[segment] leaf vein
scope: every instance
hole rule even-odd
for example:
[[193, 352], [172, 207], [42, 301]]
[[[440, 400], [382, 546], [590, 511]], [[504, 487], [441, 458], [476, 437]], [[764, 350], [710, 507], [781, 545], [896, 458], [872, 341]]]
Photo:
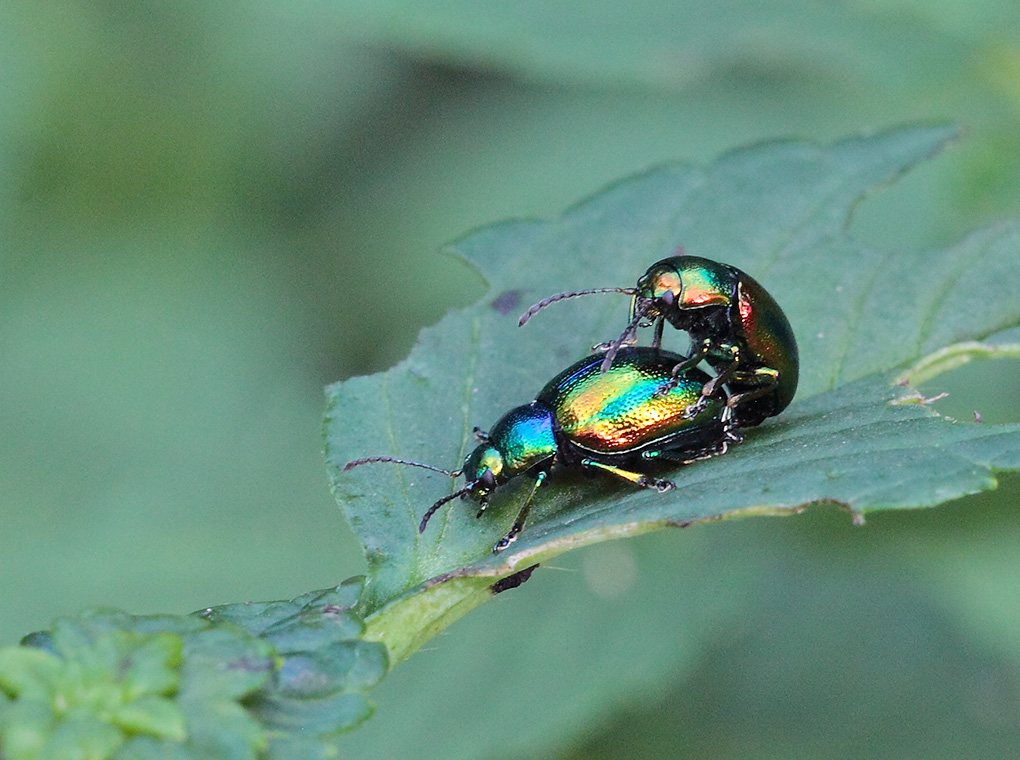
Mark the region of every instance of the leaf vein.
[[930, 301], [931, 306], [924, 315], [919, 326], [915, 357], [921, 357], [924, 352], [923, 346], [933, 330], [936, 323], [935, 318], [946, 296], [950, 293], [979, 254], [985, 252], [986, 246], [982, 245], [973, 245], [967, 257], [958, 257], [959, 264], [952, 271], [949, 277], [943, 281], [943, 285]]
[[842, 342], [843, 346], [838, 352], [834, 359], [835, 366], [827, 389], [831, 390], [837, 387], [840, 377], [842, 377], [846, 358], [850, 355], [853, 343], [864, 314], [864, 307], [874, 292], [876, 283], [880, 275], [886, 271], [886, 264], [896, 256], [893, 251], [888, 251], [882, 256], [880, 261], [874, 266], [866, 282], [853, 303], [847, 318], [844, 322], [844, 326]]

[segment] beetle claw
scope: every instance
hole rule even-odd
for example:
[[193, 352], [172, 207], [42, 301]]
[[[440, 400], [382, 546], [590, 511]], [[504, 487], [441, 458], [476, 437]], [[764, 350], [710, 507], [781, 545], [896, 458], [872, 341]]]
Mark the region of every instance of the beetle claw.
[[493, 554], [498, 554], [504, 550], [517, 540], [520, 530], [515, 528], [513, 528], [493, 546], [492, 550]]
[[[609, 342], [603, 342], [596, 344], [591, 347], [591, 354], [604, 354], [611, 350], [616, 342], [614, 340]], [[635, 335], [625, 340], [620, 343], [620, 347], [630, 347], [637, 344], [637, 339]]]
[[686, 419], [692, 419], [696, 417], [704, 411], [708, 404], [708, 396], [702, 395], [698, 400], [698, 401], [684, 409], [681, 416]]
[[666, 396], [674, 389], [678, 386], [678, 378], [673, 378], [660, 386], [654, 393], [654, 397], [662, 397]]
[[663, 493], [676, 488], [675, 482], [665, 479], [660, 479], [645, 476], [637, 484], [646, 488], [653, 489], [660, 493]]

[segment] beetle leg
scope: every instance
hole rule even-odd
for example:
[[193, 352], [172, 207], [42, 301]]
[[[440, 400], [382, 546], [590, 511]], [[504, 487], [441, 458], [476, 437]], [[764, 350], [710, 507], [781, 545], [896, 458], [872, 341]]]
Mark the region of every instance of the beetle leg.
[[733, 425], [728, 425], [724, 428], [722, 439], [717, 443], [699, 450], [681, 449], [674, 450], [666, 449], [643, 452], [642, 457], [647, 460], [661, 460], [684, 465], [712, 458], [726, 453], [730, 445], [742, 442], [743, 438]]
[[[591, 347], [591, 354], [604, 354], [611, 350], [616, 341], [609, 341], [596, 344]], [[636, 335], [631, 337], [620, 343], [620, 347], [636, 345], [638, 341]]]
[[656, 320], [651, 347], [659, 350], [662, 341], [665, 318], [661, 316]]
[[743, 435], [740, 431], [739, 424], [734, 413], [733, 407], [727, 405], [723, 410], [721, 417], [723, 427], [724, 441], [728, 441], [737, 444], [742, 443], [744, 439]]
[[727, 401], [727, 406], [733, 408], [773, 391], [779, 382], [779, 374], [776, 370], [768, 368], [759, 368], [752, 373], [748, 374], [741, 373], [734, 378], [742, 383], [755, 383], [758, 387], [732, 396]]
[[705, 340], [697, 350], [695, 351], [682, 362], [674, 366], [672, 370], [670, 379], [656, 390], [655, 395], [660, 396], [666, 395], [678, 385], [678, 378], [681, 373], [699, 364], [707, 355], [711, 345], [711, 341]]
[[702, 389], [702, 397], [714, 397], [719, 391], [720, 387], [726, 383], [731, 381], [738, 372], [740, 364], [740, 351], [738, 346], [727, 346], [732, 358], [731, 363], [727, 365], [725, 369], [717, 374], [714, 378], [704, 385]]
[[580, 464], [584, 467], [599, 469], [641, 487], [657, 490], [661, 493], [672, 489], [676, 487], [672, 481], [654, 478], [641, 473], [637, 473], [591, 459], [583, 459]]
[[520, 510], [509, 532], [492, 547], [492, 553], [497, 554], [505, 549], [516, 540], [523, 529], [525, 521], [530, 510], [535, 494], [544, 481], [548, 473], [543, 470], [536, 475], [536, 481], [524, 504]]
[[473, 427], [473, 433], [477, 440], [484, 443], [489, 441], [489, 436], [488, 432], [484, 431], [478, 427]]

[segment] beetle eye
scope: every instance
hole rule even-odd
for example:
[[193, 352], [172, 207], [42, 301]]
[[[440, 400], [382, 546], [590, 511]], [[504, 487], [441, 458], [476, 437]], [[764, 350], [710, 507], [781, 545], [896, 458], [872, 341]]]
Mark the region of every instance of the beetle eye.
[[495, 476], [491, 469], [486, 469], [479, 479], [481, 483], [481, 485], [487, 489], [491, 489], [495, 487]]
[[673, 290], [667, 288], [658, 299], [667, 307], [672, 307], [675, 303], [676, 299], [676, 295]]

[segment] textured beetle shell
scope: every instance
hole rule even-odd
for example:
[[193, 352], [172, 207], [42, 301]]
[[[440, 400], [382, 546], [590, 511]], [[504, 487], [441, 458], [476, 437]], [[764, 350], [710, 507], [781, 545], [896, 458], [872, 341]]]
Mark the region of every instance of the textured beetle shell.
[[742, 272], [742, 278], [738, 287], [738, 314], [743, 330], [743, 338], [747, 346], [755, 355], [757, 365], [778, 370], [780, 379], [775, 406], [771, 413], [776, 414], [786, 408], [793, 399], [798, 385], [799, 363], [797, 344], [791, 327], [780, 307], [768, 292], [757, 281]]
[[480, 458], [486, 450], [498, 448], [503, 467], [495, 475], [504, 479], [512, 477], [552, 458], [556, 454], [557, 446], [554, 433], [554, 415], [547, 406], [533, 402], [511, 410], [498, 420], [489, 432], [490, 443], [478, 447], [465, 461], [465, 471], [470, 479], [479, 477], [484, 469], [484, 463]]
[[646, 347], [621, 348], [608, 372], [601, 373], [602, 355], [594, 355], [576, 363], [559, 374], [545, 386], [536, 399], [553, 410], [563, 434], [575, 446], [597, 453], [615, 455], [656, 448], [657, 444], [681, 437], [684, 433], [699, 434], [708, 424], [717, 422], [722, 409], [721, 403], [712, 398], [698, 415], [689, 419], [683, 416], [700, 397], [703, 386], [711, 377], [700, 370], [692, 369], [680, 375], [678, 385], [665, 394], [657, 396], [657, 391], [670, 380], [672, 368], [685, 359], [679, 355]]

